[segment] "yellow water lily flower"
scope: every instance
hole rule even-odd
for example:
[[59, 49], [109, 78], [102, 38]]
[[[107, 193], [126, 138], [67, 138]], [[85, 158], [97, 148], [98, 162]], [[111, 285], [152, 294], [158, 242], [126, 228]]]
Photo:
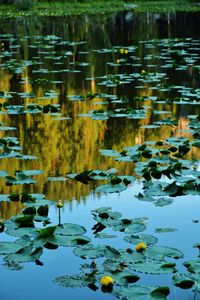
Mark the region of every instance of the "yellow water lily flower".
[[117, 59], [116, 62], [118, 65], [120, 63], [120, 59]]
[[146, 74], [146, 72], [147, 71], [143, 70], [141, 72], [142, 75]]
[[147, 245], [146, 244], [141, 242], [142, 243], [138, 243], [135, 247], [136, 251], [141, 252], [146, 250], [147, 249]]
[[121, 54], [128, 54], [128, 49], [121, 48], [119, 51]]
[[103, 286], [108, 286], [113, 284], [113, 282], [114, 282], [112, 277], [107, 275], [107, 276], [102, 277], [100, 281], [100, 284]]

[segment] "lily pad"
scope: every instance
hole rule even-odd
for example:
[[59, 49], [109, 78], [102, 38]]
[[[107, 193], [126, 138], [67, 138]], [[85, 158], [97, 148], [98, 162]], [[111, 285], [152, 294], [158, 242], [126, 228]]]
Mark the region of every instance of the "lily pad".
[[145, 234], [141, 234], [139, 235], [135, 235], [125, 236], [123, 239], [127, 242], [133, 244], [144, 243], [149, 246], [149, 245], [153, 245], [157, 243], [158, 239], [155, 237], [151, 235]]
[[165, 274], [172, 273], [176, 272], [176, 267], [175, 269], [176, 264], [175, 263], [167, 262], [163, 261], [161, 262], [154, 260], [151, 261], [141, 262], [129, 265], [129, 269], [147, 274]]
[[83, 235], [86, 231], [86, 229], [84, 227], [77, 224], [69, 223], [65, 223], [60, 226], [57, 226], [56, 229], [55, 234], [64, 235], [74, 236], [79, 235]]
[[127, 189], [126, 185], [122, 184], [107, 184], [99, 186], [96, 188], [96, 192], [105, 193], [117, 193], [123, 191]]
[[195, 290], [200, 291], [199, 282], [199, 275], [197, 274], [177, 274], [173, 276], [173, 281], [174, 285], [183, 289], [188, 289], [194, 286], [195, 288]]
[[82, 258], [95, 259], [101, 257], [105, 256], [104, 255], [105, 246], [101, 245], [97, 245], [87, 244], [88, 245], [80, 246], [78, 247], [73, 250], [74, 254]]
[[30, 244], [30, 245], [23, 248], [14, 253], [8, 255], [4, 257], [4, 261], [12, 261], [20, 263], [31, 262], [33, 262], [39, 259], [43, 252], [42, 248], [41, 247], [35, 248]]
[[137, 300], [144, 300], [142, 299], [149, 300], [165, 300], [170, 292], [168, 287], [162, 287], [144, 286], [137, 286], [135, 285], [130, 287], [122, 287], [118, 289], [113, 289], [115, 290], [111, 293], [118, 298], [122, 299]]
[[71, 288], [79, 288], [88, 286], [89, 284], [93, 282], [93, 278], [88, 277], [85, 273], [79, 273], [81, 274], [73, 275], [66, 275], [58, 277], [56, 277], [53, 281], [53, 282], [62, 286], [62, 287]]
[[0, 242], [0, 255], [3, 255], [16, 252], [22, 247], [20, 245], [13, 242]]
[[180, 250], [173, 248], [165, 246], [154, 246], [147, 248], [147, 250], [145, 252], [145, 256], [155, 260], [162, 261], [167, 257], [176, 258], [174, 259], [183, 258], [184, 256], [184, 255]]

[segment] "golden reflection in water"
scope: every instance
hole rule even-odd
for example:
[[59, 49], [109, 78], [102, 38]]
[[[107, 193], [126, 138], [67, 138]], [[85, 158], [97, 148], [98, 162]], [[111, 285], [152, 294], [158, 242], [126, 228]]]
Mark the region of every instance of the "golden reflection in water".
[[[67, 95], [87, 95], [88, 92], [97, 93], [105, 92], [105, 88], [98, 86], [95, 80], [85, 81], [85, 77], [93, 77], [111, 72], [110, 67], [105, 62], [111, 60], [116, 61], [114, 53], [105, 57], [105, 61], [99, 63], [99, 56], [91, 51], [85, 58], [92, 64], [83, 72], [85, 76], [72, 74], [68, 75], [62, 74], [57, 76], [50, 74], [49, 78], [63, 80], [62, 84], [55, 83], [40, 85], [30, 81], [30, 69], [24, 66], [22, 74], [13, 74], [5, 69], [0, 68], [0, 89], [9, 92], [31, 92], [35, 93], [35, 98], [21, 98], [15, 93], [10, 103], [24, 104], [37, 103], [41, 105], [50, 104], [60, 104], [62, 116], [70, 119], [58, 120], [58, 116], [53, 116], [41, 114], [9, 115], [0, 115], [0, 121], [6, 125], [16, 127], [16, 131], [0, 131], [0, 137], [9, 136], [16, 136], [19, 140], [22, 149], [21, 153], [36, 156], [36, 160], [1, 159], [0, 164], [0, 170], [5, 170], [13, 177], [15, 170], [39, 169], [44, 171], [43, 175], [33, 176], [37, 183], [33, 185], [6, 186], [4, 177], [0, 179], [0, 194], [8, 194], [16, 192], [43, 193], [47, 199], [66, 201], [70, 203], [74, 200], [78, 202], [85, 201], [90, 192], [98, 183], [83, 185], [82, 183], [71, 180], [56, 182], [47, 181], [48, 176], [61, 176], [66, 177], [66, 173], [78, 173], [85, 170], [117, 168], [119, 174], [133, 174], [134, 163], [118, 162], [111, 157], [100, 156], [99, 149], [113, 149], [122, 151], [124, 147], [142, 144], [146, 141], [156, 141], [163, 140], [170, 136], [184, 136], [191, 139], [190, 133], [180, 131], [188, 128], [188, 119], [181, 116], [176, 127], [164, 126], [152, 130], [141, 127], [151, 124], [155, 117], [154, 110], [154, 104], [149, 100], [145, 101], [145, 105], [149, 106], [146, 119], [130, 120], [119, 118], [108, 120], [93, 120], [88, 117], [80, 117], [79, 114], [87, 114], [90, 110], [107, 108], [102, 103], [96, 104], [102, 100], [96, 98], [91, 101], [84, 101], [76, 102], [68, 100]], [[0, 203], [0, 217], [6, 219], [20, 212], [22, 207], [20, 203]], [[150, 97], [155, 95], [153, 89], [148, 89], [148, 84], [136, 91], [129, 90], [129, 95], [132, 99], [134, 95]], [[179, 117], [179, 109], [178, 105], [157, 104], [156, 109], [172, 111], [172, 117]], [[112, 46], [109, 36], [102, 26], [101, 31], [103, 42], [108, 47]], [[58, 93], [58, 97], [43, 99], [45, 91], [51, 89]], [[26, 41], [22, 45], [24, 54], [23, 59], [28, 59], [31, 52]], [[90, 31], [86, 30], [86, 37], [83, 27], [82, 31], [73, 29], [74, 32], [79, 32], [80, 36], [76, 37], [77, 41], [88, 37]], [[194, 148], [188, 153], [187, 158], [200, 158], [198, 148]], [[140, 44], [136, 54], [142, 59], [145, 55], [144, 45]], [[66, 68], [69, 67], [69, 62], [77, 62], [76, 47], [74, 45], [72, 60], [66, 62]], [[157, 33], [157, 27], [154, 23], [151, 28], [154, 37]], [[89, 42], [93, 40], [96, 35], [95, 29], [89, 37]], [[108, 92], [115, 94], [119, 93], [118, 86]], [[142, 33], [145, 26], [143, 22], [138, 35], [143, 37]], [[52, 68], [51, 62], [45, 61], [46, 68]], [[156, 54], [155, 49], [151, 49], [149, 53], [154, 57]], [[119, 72], [118, 68], [113, 68], [114, 75]], [[25, 84], [18, 84], [23, 77]], [[32, 35], [38, 35], [36, 27]], [[96, 49], [96, 44], [91, 44], [92, 49]], [[192, 76], [190, 68], [187, 76]], [[20, 51], [18, 58], [22, 59]], [[136, 103], [133, 107], [141, 106]], [[44, 59], [40, 55], [39, 60]], [[165, 118], [166, 114], [160, 117]], [[25, 34], [22, 30], [21, 35]]]

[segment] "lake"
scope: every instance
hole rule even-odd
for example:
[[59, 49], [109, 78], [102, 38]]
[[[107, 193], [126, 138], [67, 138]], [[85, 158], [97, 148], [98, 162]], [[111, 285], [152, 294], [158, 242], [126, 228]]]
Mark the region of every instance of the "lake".
[[[200, 116], [199, 112], [200, 96], [200, 50], [199, 13], [134, 13], [130, 11], [107, 15], [80, 15], [61, 17], [39, 17], [0, 19], [0, 209], [1, 299], [6, 300], [75, 299], [113, 299], [117, 297], [123, 299], [199, 299], [200, 197]], [[111, 290], [101, 287], [99, 281], [105, 275], [111, 276], [115, 282]], [[142, 242], [147, 249], [138, 251], [134, 248]]]

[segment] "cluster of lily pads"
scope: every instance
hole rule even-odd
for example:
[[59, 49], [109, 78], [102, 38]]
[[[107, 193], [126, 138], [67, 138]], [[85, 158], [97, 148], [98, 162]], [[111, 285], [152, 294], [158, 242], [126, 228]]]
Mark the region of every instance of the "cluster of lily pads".
[[[48, 216], [49, 208], [54, 202], [39, 194], [14, 193], [0, 195], [0, 202], [20, 202], [23, 206], [22, 212], [6, 221], [0, 221], [0, 231], [16, 238], [14, 242], [0, 242], [0, 254], [4, 256], [4, 266], [10, 269], [19, 270], [23, 268], [23, 263], [34, 262], [38, 265], [42, 265], [43, 248], [56, 249], [60, 246], [73, 248], [74, 255], [87, 260], [87, 263], [80, 265], [80, 273], [75, 275], [66, 275], [55, 278], [54, 282], [66, 287], [87, 287], [96, 290], [101, 286], [102, 290], [111, 293], [118, 298], [127, 299], [165, 299], [169, 293], [169, 287], [150, 286], [134, 284], [141, 279], [138, 273], [151, 274], [172, 274], [172, 279], [175, 285], [184, 288], [192, 287], [199, 292], [199, 260], [183, 262], [188, 272], [184, 274], [177, 273], [176, 259], [182, 259], [184, 255], [180, 250], [157, 244], [157, 237], [142, 232], [147, 229], [146, 218], [125, 219], [119, 212], [115, 212], [110, 208], [100, 208], [91, 212], [96, 222], [93, 228], [95, 242], [85, 235], [86, 229], [80, 225], [61, 222], [60, 211], [62, 205], [56, 204], [59, 212], [58, 224], [52, 224]], [[151, 110], [153, 122], [142, 127], [146, 129], [154, 129], [167, 125], [173, 127], [177, 126], [177, 120], [172, 116], [159, 120], [160, 115], [171, 114], [169, 110], [150, 109], [146, 102], [150, 101], [154, 106], [160, 103], [171, 104], [199, 104], [200, 92], [198, 88], [170, 85], [168, 69], [180, 72], [192, 67], [193, 72], [199, 72], [199, 56], [195, 53], [200, 41], [189, 39], [165, 39], [163, 40], [141, 41], [138, 46], [114, 46], [109, 49], [92, 49], [90, 53], [99, 55], [112, 54], [113, 61], [107, 62], [108, 74], [103, 74], [99, 71], [96, 76], [83, 78], [88, 81], [94, 80], [99, 88], [106, 89], [107, 93], [97, 93], [89, 92], [85, 95], [66, 95], [70, 101], [92, 101], [101, 100], [106, 109], [95, 109], [79, 116], [89, 117], [96, 121], [112, 118], [145, 119], [148, 111]], [[124, 148], [119, 151], [112, 149], [99, 150], [101, 155], [112, 156], [115, 161], [134, 164], [133, 175], [116, 175], [117, 170], [113, 168], [105, 170], [98, 169], [87, 170], [77, 174], [67, 174], [65, 179], [61, 177], [49, 178], [47, 180], [59, 180], [74, 179], [84, 184], [100, 182], [104, 183], [95, 188], [96, 193], [110, 193], [123, 192], [136, 180], [142, 182], [143, 189], [137, 196], [138, 200], [152, 202], [156, 205], [163, 206], [171, 204], [175, 197], [189, 195], [200, 195], [200, 173], [198, 160], [186, 160], [191, 148], [200, 148], [200, 115], [188, 115], [189, 122], [188, 129], [191, 138], [177, 137], [169, 137], [163, 141], [149, 142]], [[64, 81], [50, 76], [57, 74], [83, 73], [82, 69], [91, 64], [82, 60], [73, 62], [71, 59], [76, 48], [81, 59], [90, 52], [78, 50], [80, 46], [86, 47], [86, 42], [70, 42], [56, 36], [33, 36], [33, 44], [27, 45], [31, 53], [31, 59], [19, 60], [13, 58], [22, 41], [27, 41], [29, 37], [17, 38], [12, 35], [0, 34], [0, 41], [6, 44], [0, 55], [1, 61], [0, 68], [22, 76], [20, 84], [29, 83], [42, 86], [48, 84], [62, 84]], [[42, 113], [55, 114], [60, 113], [60, 104], [39, 105], [33, 92], [18, 92], [0, 91], [0, 115], [6, 115]], [[21, 154], [22, 148], [17, 138], [7, 136], [0, 139], [0, 158], [37, 159], [33, 156]], [[0, 177], [5, 178], [5, 184], [9, 186], [16, 185], [35, 184], [33, 176], [42, 174], [42, 170], [16, 170], [13, 177], [5, 171], [0, 171]], [[147, 88], [158, 93], [154, 96], [123, 96], [109, 93], [114, 88], [122, 88], [132, 84], [138, 90]], [[140, 44], [144, 44], [145, 49], [158, 49], [158, 55], [145, 55], [143, 59], [149, 62], [144, 70], [138, 54]], [[115, 235], [123, 234], [123, 240], [130, 245], [119, 249], [110, 244]], [[39, 100], [57, 99], [61, 95], [53, 89], [47, 89]], [[29, 99], [29, 104], [13, 104], [14, 98]], [[163, 61], [164, 72], [153, 71], [158, 61]], [[16, 127], [7, 127], [1, 122], [0, 131], [16, 130]], [[107, 239], [110, 245], [96, 244], [96, 239]], [[30, 78], [23, 77], [26, 68], [30, 68]], [[168, 93], [172, 91], [176, 94], [172, 99]], [[159, 96], [161, 92], [166, 92], [166, 97]], [[124, 73], [120, 68], [126, 68]], [[193, 246], [199, 248], [199, 243]], [[158, 228], [157, 233], [163, 230]], [[106, 106], [111, 105], [111, 110]], [[169, 232], [174, 228], [168, 228]]]
[[[109, 149], [100, 150], [100, 153], [105, 156], [113, 156], [115, 160], [125, 162], [134, 162], [135, 166], [134, 171], [137, 177], [131, 176], [116, 176], [117, 169], [110, 169], [105, 171], [99, 170], [93, 170], [87, 171], [77, 174], [67, 174], [68, 178], [73, 178], [85, 184], [91, 181], [103, 180], [107, 180], [108, 184], [101, 185], [96, 188], [96, 192], [102, 192], [106, 193], [119, 192], [125, 190], [129, 184], [136, 180], [143, 179], [143, 193], [139, 193], [138, 199], [145, 201], [155, 202], [158, 206], [159, 201], [161, 206], [171, 204], [174, 197], [185, 195], [199, 195], [200, 189], [200, 171], [196, 160], [191, 161], [183, 158], [190, 152], [193, 146], [199, 148], [199, 135], [198, 138], [191, 141], [183, 137], [177, 138], [167, 138], [166, 140], [152, 143], [150, 144], [136, 145], [132, 147], [125, 147], [121, 152], [114, 150], [107, 150]], [[195, 131], [195, 136], [199, 133]]]
[[[176, 260], [184, 258], [184, 254], [180, 250], [162, 245], [157, 245], [158, 241], [157, 237], [149, 234], [142, 233], [147, 227], [147, 218], [140, 218], [128, 219], [123, 217], [120, 212], [112, 211], [111, 207], [103, 207], [92, 211], [93, 218], [96, 222], [93, 228], [94, 240], [105, 239], [109, 240], [109, 245], [93, 242], [89, 237], [85, 236], [86, 230], [83, 226], [71, 223], [67, 223], [49, 226], [50, 221], [48, 217], [48, 206], [52, 203], [40, 195], [33, 194], [9, 195], [10, 201], [22, 201], [26, 208], [22, 210], [22, 213], [1, 224], [1, 232], [4, 231], [11, 236], [17, 237], [14, 242], [0, 242], [0, 254], [4, 256], [4, 266], [13, 270], [21, 270], [25, 262], [34, 262], [38, 265], [43, 265], [42, 260], [43, 248], [54, 250], [60, 246], [65, 247], [73, 247], [73, 254], [88, 261], [80, 265], [80, 273], [73, 275], [67, 275], [56, 277], [54, 282], [64, 287], [78, 288], [79, 287], [88, 287], [95, 291], [101, 287], [102, 291], [111, 293], [118, 298], [125, 297], [128, 299], [139, 299], [145, 296], [148, 299], [166, 299], [170, 291], [168, 287], [162, 286], [148, 286], [134, 283], [140, 280], [140, 273], [149, 274], [172, 274], [172, 278], [175, 285], [183, 289], [194, 287], [198, 289], [199, 279], [199, 260], [183, 262], [188, 272], [184, 274], [177, 274]], [[123, 233], [123, 240], [130, 245], [118, 249], [111, 246], [111, 240], [115, 238], [118, 232]], [[43, 228], [35, 224], [42, 224], [48, 225]], [[103, 232], [107, 230], [112, 231], [114, 234]], [[197, 243], [194, 247], [200, 247]]]
[[140, 280], [140, 273], [147, 274], [172, 274], [172, 279], [174, 284], [178, 287], [185, 289], [198, 286], [199, 266], [199, 260], [184, 262], [184, 265], [187, 269], [188, 273], [184, 274], [173, 274], [177, 272], [176, 260], [184, 258], [184, 254], [180, 250], [165, 246], [157, 245], [158, 240], [156, 236], [140, 233], [146, 229], [147, 218], [143, 218], [127, 219], [122, 217], [121, 213], [113, 211], [108, 207], [102, 207], [91, 212], [96, 222], [93, 228], [95, 238], [106, 238], [110, 240], [116, 236], [102, 232], [102, 231], [110, 229], [116, 233], [119, 232], [123, 233], [123, 240], [130, 245], [122, 249], [115, 248], [109, 245], [94, 243], [89, 243], [85, 245], [80, 245], [74, 248], [73, 253], [88, 262], [80, 265], [80, 273], [73, 275], [67, 275], [56, 277], [54, 282], [64, 287], [78, 288], [83, 287], [88, 287], [95, 291], [101, 287], [102, 291], [111, 293], [118, 298], [133, 299], [166, 299], [170, 291], [168, 287], [162, 286], [148, 286], [140, 284], [134, 284]]

